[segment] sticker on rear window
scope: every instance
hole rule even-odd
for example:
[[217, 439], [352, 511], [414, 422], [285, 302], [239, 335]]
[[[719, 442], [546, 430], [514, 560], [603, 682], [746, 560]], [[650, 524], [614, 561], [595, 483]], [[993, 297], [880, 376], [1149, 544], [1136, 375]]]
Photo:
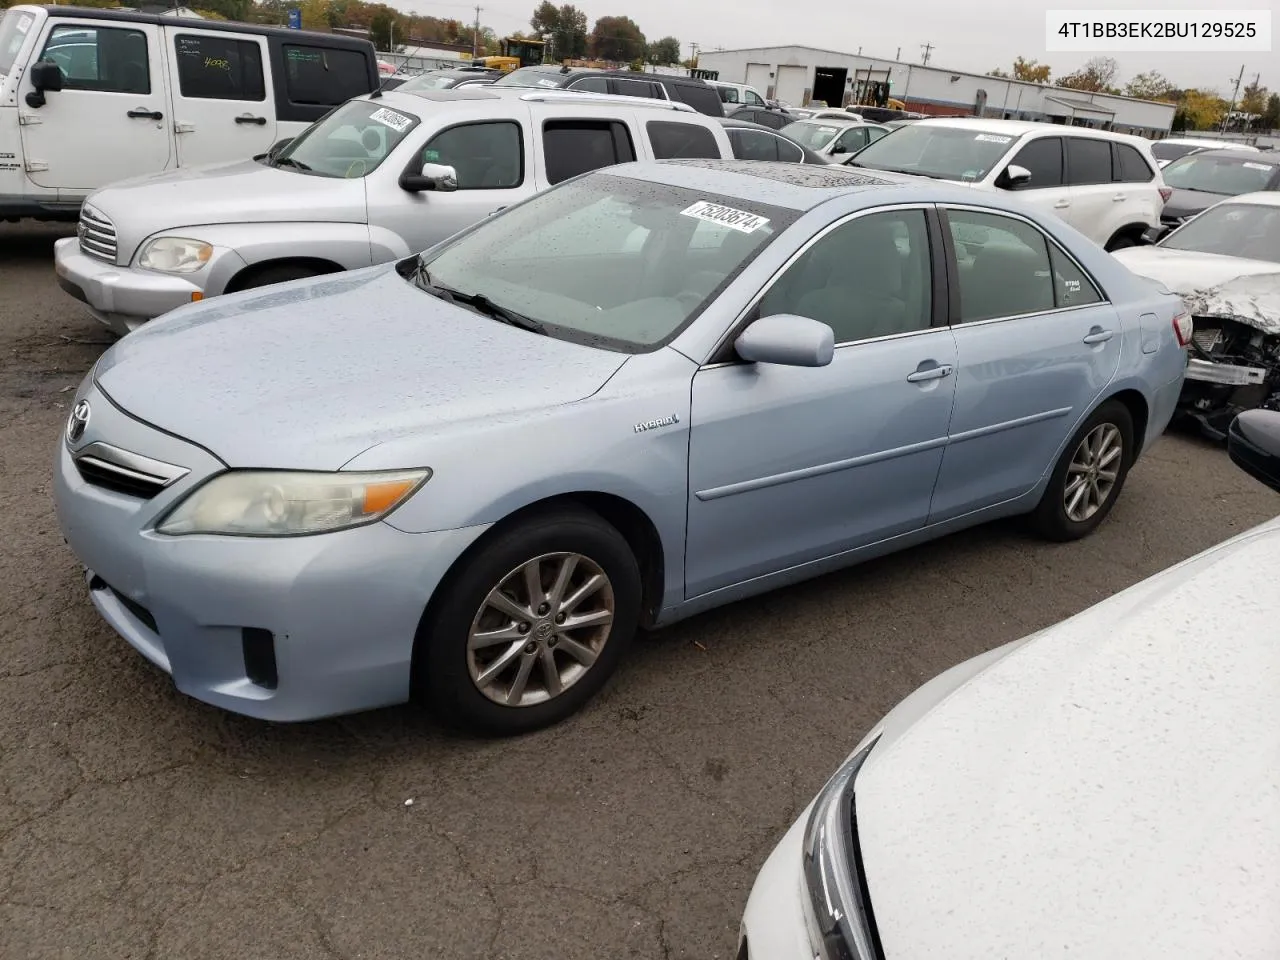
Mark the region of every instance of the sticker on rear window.
[[769, 223], [769, 219], [755, 214], [706, 201], [700, 201], [681, 211], [682, 215], [717, 224], [744, 233], [752, 233], [764, 227]]
[[979, 134], [975, 136], [975, 140], [981, 142], [986, 142], [1002, 144], [1006, 144], [1012, 142], [1013, 137], [988, 134]]
[[389, 127], [399, 133], [403, 133], [413, 122], [412, 118], [386, 108], [380, 108], [371, 115], [370, 119]]
[[1273, 169], [1272, 165], [1250, 162], [1246, 162], [1242, 164], [1245, 168], [1263, 171], [1269, 171]]
[[16, 30], [18, 34], [25, 35], [28, 31], [32, 23], [34, 18], [29, 15], [24, 14], [19, 16], [16, 22]]
[[544, 88], [557, 88], [561, 85], [557, 81], [549, 79], [538, 78], [536, 81], [537, 86]]

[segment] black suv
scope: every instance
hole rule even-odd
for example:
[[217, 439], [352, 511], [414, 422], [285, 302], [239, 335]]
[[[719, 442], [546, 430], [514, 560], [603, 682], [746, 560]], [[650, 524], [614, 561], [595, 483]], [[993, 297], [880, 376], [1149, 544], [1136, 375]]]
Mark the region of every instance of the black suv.
[[715, 89], [700, 79], [684, 76], [542, 65], [519, 68], [496, 80], [496, 85], [549, 89], [571, 89], [575, 91], [671, 100], [684, 103], [701, 113], [717, 117], [724, 117], [723, 106]]

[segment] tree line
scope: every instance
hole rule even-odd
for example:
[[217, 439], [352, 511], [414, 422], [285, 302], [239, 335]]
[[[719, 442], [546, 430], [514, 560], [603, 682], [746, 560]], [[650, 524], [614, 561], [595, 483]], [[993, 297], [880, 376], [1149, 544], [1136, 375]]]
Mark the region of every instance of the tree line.
[[1175, 104], [1177, 108], [1173, 124], [1173, 130], [1204, 130], [1218, 127], [1230, 110], [1234, 116], [1252, 116], [1252, 121], [1236, 118], [1229, 125], [1261, 129], [1280, 129], [1280, 94], [1272, 93], [1256, 79], [1242, 88], [1234, 106], [1216, 91], [1196, 88], [1181, 88], [1155, 70], [1138, 74], [1122, 86], [1117, 83], [1119, 65], [1114, 58], [1094, 57], [1076, 71], [1050, 79], [1051, 67], [1033, 60], [1017, 56], [1010, 72], [998, 68], [988, 72], [988, 76], [1045, 84], [1091, 92], [1106, 93]]
[[555, 62], [571, 59], [589, 58], [622, 63], [647, 63], [672, 66], [681, 62], [681, 48], [677, 38], [669, 36], [650, 42], [637, 24], [628, 16], [606, 16], [598, 18], [589, 31], [586, 13], [571, 4], [557, 5], [549, 0], [542, 0], [531, 15], [530, 26], [533, 33], [549, 43], [548, 59]]

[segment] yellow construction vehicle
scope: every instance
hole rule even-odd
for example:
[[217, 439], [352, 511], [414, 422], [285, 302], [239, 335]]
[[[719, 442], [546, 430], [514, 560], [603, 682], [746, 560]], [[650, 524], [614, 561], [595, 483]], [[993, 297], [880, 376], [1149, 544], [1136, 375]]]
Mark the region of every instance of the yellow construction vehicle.
[[544, 40], [512, 36], [501, 40], [501, 55], [474, 58], [474, 62], [490, 69], [498, 69], [504, 72], [510, 72], [520, 67], [538, 65], [543, 63], [546, 45]]

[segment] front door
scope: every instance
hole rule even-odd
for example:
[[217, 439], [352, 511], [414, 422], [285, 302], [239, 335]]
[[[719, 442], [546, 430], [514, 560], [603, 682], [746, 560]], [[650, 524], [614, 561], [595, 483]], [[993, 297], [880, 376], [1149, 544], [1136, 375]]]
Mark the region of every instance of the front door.
[[955, 411], [929, 522], [943, 521], [1026, 494], [1053, 465], [1059, 449], [1114, 376], [1118, 366], [1123, 336], [1118, 316], [1087, 275], [1031, 222], [997, 213], [951, 208], [945, 215], [953, 239], [960, 296], [960, 316], [952, 319], [957, 351]]
[[173, 112], [179, 166], [184, 166], [247, 159], [267, 151], [277, 138], [274, 103], [267, 98], [272, 87], [266, 37], [184, 28], [165, 27], [169, 57], [174, 66]]
[[817, 369], [734, 362], [702, 368], [694, 377], [691, 411], [686, 597], [692, 597], [917, 529], [925, 524], [947, 434], [954, 388], [955, 342], [949, 329], [935, 325], [929, 230], [924, 209], [910, 208], [868, 213], [849, 219], [816, 241], [767, 289], [754, 315], [799, 314], [830, 324], [838, 344], [832, 364]]
[[44, 106], [30, 107], [24, 97], [33, 89], [28, 79], [22, 84], [19, 112], [27, 175], [35, 185], [59, 190], [60, 199], [79, 199], [97, 187], [123, 179], [164, 170], [174, 164], [172, 121], [165, 83], [165, 62], [158, 25], [122, 21], [110, 26], [97, 22], [58, 18], [47, 25], [39, 59], [57, 63], [63, 74], [63, 90], [46, 93]]

